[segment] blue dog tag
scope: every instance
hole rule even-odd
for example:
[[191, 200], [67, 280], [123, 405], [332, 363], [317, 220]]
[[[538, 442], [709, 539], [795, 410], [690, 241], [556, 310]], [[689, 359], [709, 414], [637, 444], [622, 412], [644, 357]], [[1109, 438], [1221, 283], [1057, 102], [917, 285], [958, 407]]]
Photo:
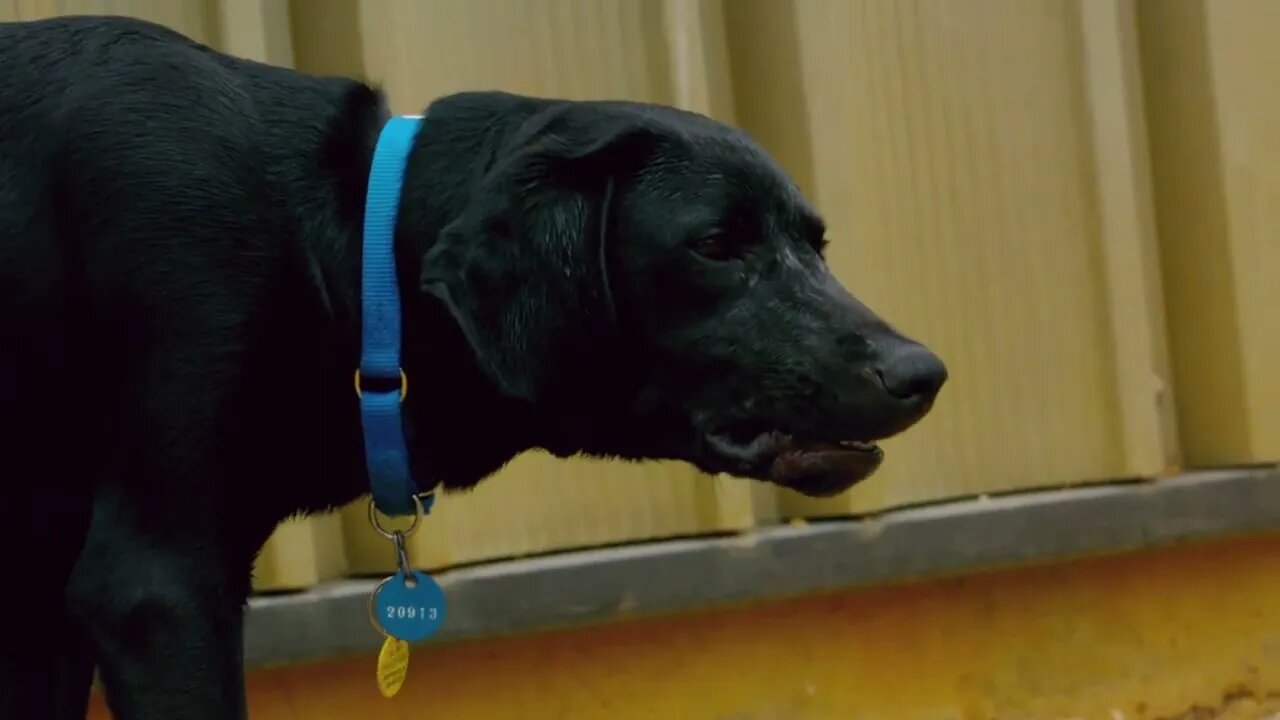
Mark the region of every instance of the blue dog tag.
[[437, 632], [444, 620], [446, 603], [443, 590], [428, 574], [413, 571], [411, 577], [399, 572], [383, 582], [375, 592], [374, 601], [375, 620], [387, 634], [407, 642], [422, 641]]

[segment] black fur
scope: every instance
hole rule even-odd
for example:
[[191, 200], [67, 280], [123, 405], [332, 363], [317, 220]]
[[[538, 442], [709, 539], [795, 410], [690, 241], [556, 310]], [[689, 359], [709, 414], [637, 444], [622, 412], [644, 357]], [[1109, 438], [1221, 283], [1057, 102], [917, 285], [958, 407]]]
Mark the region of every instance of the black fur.
[[[0, 26], [0, 400], [10, 424], [0, 436], [4, 549], [18, 549], [0, 621], [0, 707], [8, 718], [81, 717], [95, 664], [119, 719], [242, 717], [241, 618], [253, 556], [281, 518], [346, 504], [364, 492], [362, 445], [352, 375], [358, 355], [360, 230], [370, 153], [388, 110], [379, 91], [353, 79], [316, 77], [229, 57], [152, 24], [119, 18], [70, 18]], [[638, 103], [559, 101], [491, 92], [452, 95], [433, 102], [410, 158], [396, 240], [405, 322], [406, 410], [414, 473], [424, 487], [470, 487], [527, 448], [638, 459], [668, 457], [821, 495], [841, 490], [874, 469], [880, 455], [834, 444], [894, 435], [925, 415], [946, 375], [940, 361], [862, 307], [832, 278], [821, 258], [823, 224], [767, 155], [742, 133], [694, 114]]]

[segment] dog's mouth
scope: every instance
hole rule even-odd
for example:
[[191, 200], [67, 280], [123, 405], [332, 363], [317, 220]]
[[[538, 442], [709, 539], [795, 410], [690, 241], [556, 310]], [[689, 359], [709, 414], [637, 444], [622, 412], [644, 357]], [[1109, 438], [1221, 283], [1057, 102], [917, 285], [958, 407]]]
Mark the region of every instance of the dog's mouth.
[[874, 441], [861, 439], [832, 440], [803, 437], [774, 429], [760, 430], [747, 430], [743, 428], [730, 428], [706, 433], [704, 445], [718, 471], [768, 481], [813, 497], [828, 497], [841, 493], [872, 474], [881, 464], [884, 453]]

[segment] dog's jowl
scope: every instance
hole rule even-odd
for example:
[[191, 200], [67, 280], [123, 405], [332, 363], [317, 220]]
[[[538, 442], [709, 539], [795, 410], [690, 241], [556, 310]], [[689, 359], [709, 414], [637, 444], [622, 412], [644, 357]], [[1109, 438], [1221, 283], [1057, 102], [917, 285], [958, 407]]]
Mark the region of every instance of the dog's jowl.
[[[0, 437], [4, 547], [25, 549], [5, 570], [26, 600], [0, 615], [0, 709], [14, 718], [82, 717], [95, 667], [117, 718], [237, 718], [244, 715], [241, 622], [253, 557], [280, 519], [349, 502], [368, 490], [359, 405], [351, 380], [360, 355], [362, 230], [371, 154], [389, 113], [381, 92], [357, 80], [318, 77], [232, 58], [155, 25], [126, 19], [72, 18], [0, 26], [0, 402], [9, 424]], [[471, 487], [525, 449], [637, 459], [673, 459], [817, 496], [838, 493], [871, 474], [882, 461], [877, 441], [905, 430], [927, 413], [947, 376], [940, 360], [862, 305], [833, 277], [823, 260], [824, 222], [770, 157], [741, 132], [696, 114], [631, 102], [574, 102], [476, 91], [430, 101], [408, 156], [395, 224], [394, 256], [403, 330], [402, 367], [413, 384], [403, 408], [413, 479], [421, 489]]]

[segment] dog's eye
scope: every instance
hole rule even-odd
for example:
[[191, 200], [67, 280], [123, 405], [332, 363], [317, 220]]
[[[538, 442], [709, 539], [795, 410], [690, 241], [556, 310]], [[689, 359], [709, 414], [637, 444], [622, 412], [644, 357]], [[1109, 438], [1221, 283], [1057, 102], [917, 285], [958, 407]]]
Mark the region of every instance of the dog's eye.
[[724, 232], [717, 230], [700, 235], [690, 242], [689, 246], [692, 251], [705, 258], [715, 261], [725, 261], [739, 258], [739, 249]]

